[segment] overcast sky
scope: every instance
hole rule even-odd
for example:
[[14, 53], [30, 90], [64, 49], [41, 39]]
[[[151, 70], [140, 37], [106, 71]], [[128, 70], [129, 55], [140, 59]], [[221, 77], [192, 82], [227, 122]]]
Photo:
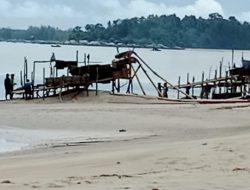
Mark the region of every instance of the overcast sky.
[[226, 18], [230, 16], [236, 16], [241, 21], [246, 21], [250, 22], [250, 0], [0, 0], [0, 27], [9, 27], [19, 29], [24, 29], [31, 25], [36, 26], [49, 25], [65, 29], [72, 28], [76, 26], [84, 26], [89, 23], [95, 24], [96, 23], [101, 23], [105, 25], [109, 20], [111, 20], [144, 16], [148, 16], [150, 14], [157, 14], [159, 15], [164, 14], [168, 15], [174, 13], [178, 16], [182, 17], [186, 15], [191, 15], [200, 16], [207, 18], [210, 13], [218, 12]]

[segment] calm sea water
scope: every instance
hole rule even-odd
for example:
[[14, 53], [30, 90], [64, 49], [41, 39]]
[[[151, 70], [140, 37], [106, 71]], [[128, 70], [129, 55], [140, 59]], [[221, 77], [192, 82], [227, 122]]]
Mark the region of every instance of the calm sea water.
[[[28, 60], [29, 72], [30, 73], [32, 69], [33, 61], [42, 61], [49, 60], [53, 52], [54, 52], [57, 59], [64, 60], [76, 60], [76, 51], [79, 51], [79, 61], [84, 61], [84, 53], [90, 54], [90, 61], [97, 62], [101, 62], [104, 64], [110, 64], [114, 58], [114, 57], [117, 52], [116, 48], [110, 47], [100, 47], [78, 46], [63, 46], [59, 48], [51, 47], [50, 45], [32, 44], [0, 42], [0, 55], [1, 59], [0, 64], [0, 99], [4, 99], [4, 80], [6, 73], [15, 73], [15, 78], [17, 83], [16, 87], [20, 86], [20, 70], [23, 70], [24, 58], [25, 56]], [[190, 75], [190, 81], [194, 75], [197, 80], [201, 80], [201, 75], [202, 71], [205, 71], [205, 78], [213, 77], [215, 69], [218, 69], [219, 63], [223, 57], [223, 71], [227, 68], [232, 59], [232, 51], [228, 50], [198, 50], [194, 49], [178, 50], [172, 50], [152, 51], [149, 49], [135, 49], [135, 50], [145, 62], [149, 64], [154, 70], [173, 84], [177, 84], [178, 76], [181, 76], [182, 83], [186, 82], [187, 74], [188, 72]], [[141, 71], [139, 75], [149, 95], [155, 95], [156, 93], [145, 75]], [[36, 76], [37, 80], [36, 83], [40, 83], [42, 76], [42, 68], [46, 67], [46, 75], [49, 76], [48, 64], [40, 64], [36, 68]], [[243, 51], [235, 51], [234, 56], [234, 60], [237, 66], [241, 66], [241, 58]], [[152, 78], [155, 83], [162, 82], [149, 71], [147, 72]], [[244, 56], [246, 59], [250, 59], [250, 51], [244, 51]], [[108, 85], [101, 87], [109, 90], [112, 88]], [[125, 51], [129, 48], [121, 48], [120, 51]], [[27, 78], [31, 78], [30, 74]]]
[[[214, 76], [214, 72], [219, 66], [219, 62], [223, 59], [223, 70], [226, 70], [232, 59], [232, 51], [226, 50], [198, 50], [194, 49], [180, 50], [163, 50], [158, 52], [152, 51], [149, 49], [137, 49], [135, 50], [144, 61], [158, 73], [170, 82], [177, 85], [179, 75], [181, 78], [182, 83], [186, 82], [187, 74], [188, 72], [190, 75], [190, 81], [194, 75], [197, 80], [201, 80], [202, 71], [205, 71], [205, 77], [209, 78]], [[64, 60], [76, 60], [76, 51], [79, 51], [79, 61], [83, 61], [84, 57], [84, 53], [90, 54], [90, 60], [94, 62], [101, 62], [104, 64], [111, 64], [114, 57], [117, 52], [116, 48], [108, 47], [67, 46], [63, 46], [59, 48], [54, 48], [49, 45], [14, 43], [10, 43], [0, 42], [0, 100], [4, 98], [4, 80], [6, 73], [15, 73], [16, 76], [15, 80], [18, 88], [20, 85], [20, 70], [23, 70], [24, 61], [24, 57], [28, 59], [29, 73], [30, 73], [34, 61], [44, 61], [49, 60], [53, 52], [55, 53], [57, 59]], [[42, 141], [47, 139], [47, 132], [45, 131], [42, 136], [40, 131], [28, 131], [12, 128], [0, 126], [0, 153], [2, 152], [18, 150], [32, 144], [38, 143], [33, 137]], [[146, 76], [141, 72], [139, 72], [139, 76], [148, 94], [152, 95], [156, 95], [155, 91]], [[44, 66], [46, 69], [46, 75], [49, 76], [48, 64], [40, 64], [36, 70], [36, 83], [40, 83], [42, 78], [43, 68]], [[241, 61], [242, 51], [235, 51], [234, 60], [237, 66], [241, 66]], [[155, 83], [162, 82], [149, 71], [147, 72], [152, 78]], [[246, 59], [250, 59], [250, 51], [244, 51], [244, 56]], [[111, 90], [111, 85], [100, 86], [102, 89]], [[125, 51], [129, 48], [124, 48], [119, 51]], [[51, 137], [51, 139], [57, 138], [57, 135]], [[172, 92], [172, 98], [176, 95]], [[27, 78], [31, 78], [30, 74]]]

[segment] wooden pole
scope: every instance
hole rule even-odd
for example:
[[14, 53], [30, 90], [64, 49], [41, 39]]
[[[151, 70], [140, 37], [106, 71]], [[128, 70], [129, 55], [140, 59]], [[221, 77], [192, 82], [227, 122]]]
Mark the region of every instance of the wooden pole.
[[23, 75], [21, 70], [20, 73], [20, 82], [22, 87], [23, 85], [23, 76], [21, 75]]
[[211, 79], [212, 67], [213, 66], [210, 66], [208, 79]]
[[131, 78], [130, 77], [129, 81], [126, 93], [130, 93], [131, 82]]
[[202, 73], [202, 78], [201, 89], [201, 93], [200, 98], [203, 99], [204, 91], [204, 87], [203, 89], [204, 83], [204, 70]]
[[234, 66], [234, 49], [232, 49], [232, 69]]
[[78, 66], [79, 55], [79, 51], [77, 49], [76, 54], [76, 60]]
[[24, 58], [24, 71], [23, 75], [24, 73], [23, 77], [24, 85], [26, 83], [27, 75], [27, 60], [25, 56]]
[[28, 65], [26, 57], [25, 58], [25, 78], [27, 81], [28, 73]]
[[25, 79], [25, 72], [26, 74], [25, 67], [25, 59], [24, 57], [24, 61], [23, 74], [23, 80], [25, 85], [26, 80]]
[[117, 92], [120, 93], [120, 79], [118, 79], [118, 83]]
[[205, 75], [203, 70], [202, 75], [202, 87], [204, 85], [204, 81]]
[[156, 90], [158, 94], [162, 94], [161, 93], [150, 77], [147, 72], [140, 63], [139, 63], [141, 67], [141, 69], [142, 69], [144, 73], [147, 77], [153, 86]]
[[113, 80], [112, 83], [112, 92], [114, 95], [115, 89], [115, 80]]
[[88, 65], [87, 64], [87, 57], [85, 52], [84, 54], [84, 66]]
[[89, 66], [90, 63], [90, 54], [88, 54], [87, 57], [87, 62]]
[[194, 89], [195, 77], [193, 75], [192, 85], [193, 83], [192, 88], [192, 95], [194, 98]]
[[98, 94], [98, 87], [99, 73], [99, 68], [97, 66], [96, 71], [97, 72], [96, 79], [96, 97]]
[[141, 67], [140, 64], [136, 70], [135, 70], [133, 66], [132, 65], [132, 69], [134, 73], [132, 77], [132, 80], [135, 76], [136, 78], [137, 73]]
[[132, 62], [129, 66], [130, 75], [129, 73], [130, 77], [130, 93], [133, 93], [133, 79], [131, 74], [132, 70]]
[[35, 68], [36, 70], [35, 65], [37, 63], [33, 62], [33, 68], [32, 81], [33, 85], [35, 85]]
[[228, 79], [228, 72], [226, 70], [226, 77], [225, 82], [226, 92], [228, 95], [228, 89], [229, 91], [228, 86], [229, 88]]
[[43, 68], [43, 100], [45, 100], [45, 68]]
[[[129, 77], [129, 82], [127, 90], [127, 93], [133, 93], [133, 78], [135, 77], [134, 74], [132, 78], [131, 73]], [[130, 71], [132, 69], [130, 64]]]
[[[134, 70], [134, 75], [136, 78], [141, 90], [144, 95], [146, 95], [146, 94], [143, 88], [138, 76], [137, 77], [137, 72], [135, 70], [133, 66], [132, 65], [133, 72]], [[140, 68], [140, 67], [141, 66], [137, 67]]]
[[[220, 64], [219, 73], [219, 77], [221, 80], [222, 76], [222, 66], [223, 62], [221, 60]], [[221, 95], [221, 89], [220, 80], [219, 83], [219, 95]]]
[[[179, 75], [178, 82], [178, 90], [180, 88], [180, 84], [181, 78]], [[180, 93], [181, 92], [177, 91], [177, 99], [180, 99]]]

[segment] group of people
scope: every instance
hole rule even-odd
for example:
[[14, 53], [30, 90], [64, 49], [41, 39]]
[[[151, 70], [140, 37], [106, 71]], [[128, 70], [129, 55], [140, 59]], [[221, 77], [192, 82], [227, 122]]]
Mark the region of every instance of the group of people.
[[159, 96], [162, 97], [168, 98], [168, 87], [167, 83], [164, 83], [162, 87], [161, 83], [158, 83], [158, 88]]
[[10, 100], [13, 99], [13, 95], [14, 85], [16, 85], [16, 83], [14, 81], [14, 74], [8, 75], [10, 74], [6, 74], [6, 77], [4, 82], [5, 88], [5, 97], [7, 101], [8, 99], [8, 95]]
[[[168, 98], [168, 85], [166, 81], [163, 85], [160, 83], [158, 83], [158, 92], [160, 97], [163, 97]], [[186, 92], [187, 98], [189, 98], [188, 96], [190, 95], [190, 91], [191, 87], [189, 82], [188, 81], [188, 86], [186, 88]]]
[[[14, 76], [16, 75], [12, 74], [6, 74], [6, 77], [4, 81], [5, 91], [5, 97], [7, 101], [9, 96], [9, 100], [12, 100], [13, 98], [13, 93], [14, 87], [16, 84], [14, 80]], [[33, 84], [28, 80], [30, 79], [27, 79], [23, 87], [24, 91], [25, 98], [27, 99], [31, 99], [33, 96]]]

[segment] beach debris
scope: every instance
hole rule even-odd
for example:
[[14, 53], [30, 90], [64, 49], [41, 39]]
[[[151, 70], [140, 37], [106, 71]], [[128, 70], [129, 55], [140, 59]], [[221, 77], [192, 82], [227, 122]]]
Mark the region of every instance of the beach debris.
[[64, 186], [53, 183], [49, 183], [48, 186], [48, 188], [64, 188]]
[[30, 186], [35, 189], [36, 188], [40, 188], [42, 186], [35, 185]]
[[4, 184], [11, 184], [13, 183], [9, 180], [5, 180], [0, 183]]
[[125, 132], [128, 130], [122, 129], [119, 130], [120, 133]]
[[243, 168], [237, 167], [232, 170], [233, 171], [249, 171], [249, 169], [247, 168]]
[[125, 175], [111, 174], [103, 174], [99, 176], [93, 176], [96, 177], [108, 178], [111, 177], [118, 177], [119, 179], [124, 178], [130, 178], [134, 177], [130, 175]]
[[151, 190], [160, 190], [158, 188], [154, 188]]
[[132, 189], [129, 187], [125, 187], [122, 189]]
[[118, 161], [116, 164], [119, 165], [122, 163]]
[[201, 144], [204, 146], [209, 145], [206, 143]]

